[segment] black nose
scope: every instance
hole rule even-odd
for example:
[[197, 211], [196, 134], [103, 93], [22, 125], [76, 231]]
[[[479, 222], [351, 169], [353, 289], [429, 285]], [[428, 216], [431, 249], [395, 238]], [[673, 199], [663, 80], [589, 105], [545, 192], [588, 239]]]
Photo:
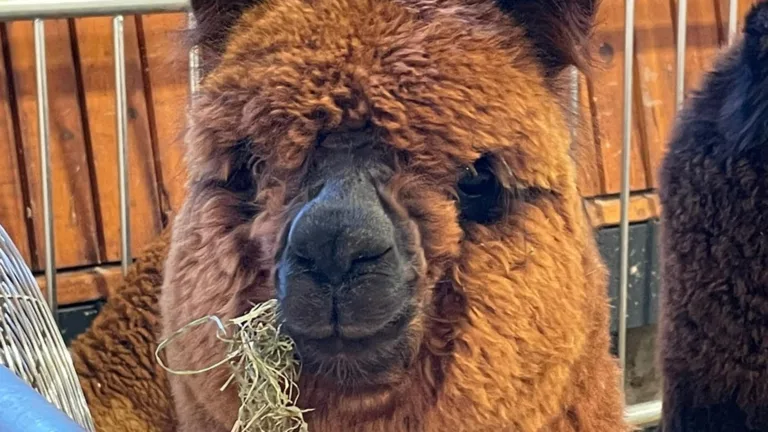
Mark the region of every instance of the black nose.
[[316, 340], [335, 337], [357, 340], [379, 334], [403, 317], [411, 299], [410, 272], [397, 241], [399, 232], [385, 209], [373, 181], [353, 168], [329, 177], [318, 195], [303, 207], [291, 223], [277, 272], [277, 292], [286, 329], [293, 335]]
[[287, 251], [302, 265], [333, 283], [339, 283], [358, 264], [373, 264], [377, 261], [386, 257], [394, 248], [394, 227], [379, 201], [379, 198], [373, 183], [363, 178], [356, 178], [351, 181], [337, 181], [326, 184], [318, 196], [306, 205], [295, 218], [290, 229], [287, 242]]

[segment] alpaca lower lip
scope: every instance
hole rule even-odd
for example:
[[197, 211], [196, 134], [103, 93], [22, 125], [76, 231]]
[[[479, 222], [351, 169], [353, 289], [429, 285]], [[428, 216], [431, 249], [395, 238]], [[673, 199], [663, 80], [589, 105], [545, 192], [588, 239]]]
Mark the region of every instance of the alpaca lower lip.
[[[300, 351], [304, 355], [312, 357], [317, 356], [325, 357], [343, 354], [350, 355], [362, 354], [390, 344], [402, 337], [413, 315], [409, 312], [399, 315], [375, 333], [361, 337], [352, 337], [345, 335], [343, 328], [331, 330], [332, 334], [326, 337], [310, 337], [297, 334], [292, 335]], [[287, 332], [291, 333], [289, 327]]]

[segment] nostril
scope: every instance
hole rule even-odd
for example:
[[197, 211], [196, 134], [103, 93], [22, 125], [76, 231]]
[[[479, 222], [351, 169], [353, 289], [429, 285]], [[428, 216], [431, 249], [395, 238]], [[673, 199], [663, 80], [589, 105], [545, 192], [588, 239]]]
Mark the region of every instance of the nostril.
[[320, 256], [316, 257], [303, 251], [298, 248], [288, 248], [289, 260], [299, 269], [322, 275], [324, 280], [327, 277], [334, 280], [354, 270], [355, 273], [366, 272], [372, 267], [385, 260], [396, 251], [392, 245], [384, 248], [357, 251], [357, 253], [350, 255], [341, 251], [334, 254]]
[[314, 268], [315, 263], [314, 259], [296, 252], [295, 250], [291, 250], [292, 254], [292, 260], [298, 265], [305, 268], [310, 269]]
[[363, 251], [352, 260], [352, 264], [358, 264], [374, 262], [378, 261], [385, 258], [388, 255], [393, 252], [393, 247], [389, 246], [382, 251], [378, 252], [374, 250], [368, 251]]

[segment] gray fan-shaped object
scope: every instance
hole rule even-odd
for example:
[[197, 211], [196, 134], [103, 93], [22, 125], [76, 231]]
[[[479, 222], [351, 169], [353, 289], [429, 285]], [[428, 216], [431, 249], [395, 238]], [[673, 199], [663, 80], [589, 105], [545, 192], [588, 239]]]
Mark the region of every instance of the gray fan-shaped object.
[[94, 431], [95, 427], [69, 353], [49, 308], [35, 279], [6, 231], [0, 225], [0, 310], [2, 314], [0, 321], [0, 364], [5, 366], [36, 390], [52, 404], [62, 411], [87, 431]]

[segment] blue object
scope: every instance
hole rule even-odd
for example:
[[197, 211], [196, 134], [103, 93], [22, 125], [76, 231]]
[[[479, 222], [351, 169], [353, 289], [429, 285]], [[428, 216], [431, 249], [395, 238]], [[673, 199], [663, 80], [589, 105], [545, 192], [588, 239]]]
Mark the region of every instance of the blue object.
[[6, 367], [0, 366], [0, 431], [7, 432], [86, 432], [65, 414], [50, 403], [39, 393]]

